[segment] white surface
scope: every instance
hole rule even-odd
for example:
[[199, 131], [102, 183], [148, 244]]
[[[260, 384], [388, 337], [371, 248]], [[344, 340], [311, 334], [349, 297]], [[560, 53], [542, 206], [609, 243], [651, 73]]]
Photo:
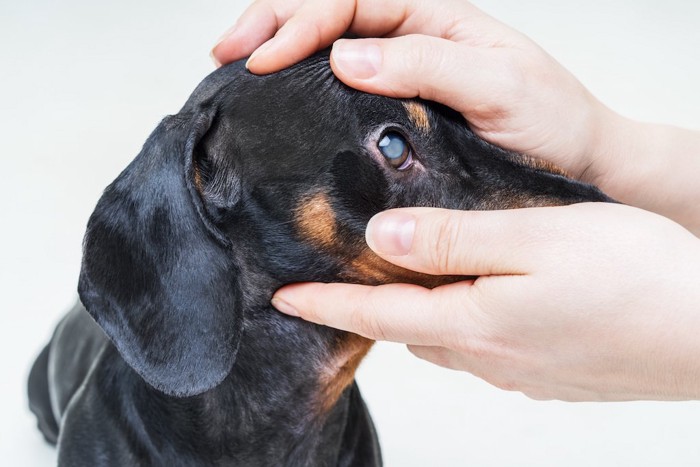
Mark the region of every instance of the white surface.
[[[193, 2], [156, 0], [148, 1], [27, 0], [23, 2], [3, 0], [0, 9], [0, 124], [2, 165], [0, 251], [0, 464], [10, 466], [47, 466], [55, 463], [55, 451], [43, 442], [26, 407], [25, 381], [31, 362], [50, 335], [57, 320], [74, 301], [83, 229], [101, 191], [132, 158], [161, 117], [177, 111], [197, 83], [212, 69], [207, 53], [218, 35], [232, 24], [244, 5], [236, 1]], [[700, 403], [660, 403], [574, 404], [531, 401], [518, 394], [502, 392], [469, 375], [442, 370], [411, 357], [402, 346], [380, 343], [360, 369], [359, 380], [379, 430], [387, 466], [530, 465], [547, 466], [700, 465]], [[630, 116], [699, 128], [700, 30], [700, 3], [686, 0], [651, 1], [617, 0], [560, 1], [478, 0], [483, 9], [530, 35], [579, 76], [590, 89], [612, 107]]]

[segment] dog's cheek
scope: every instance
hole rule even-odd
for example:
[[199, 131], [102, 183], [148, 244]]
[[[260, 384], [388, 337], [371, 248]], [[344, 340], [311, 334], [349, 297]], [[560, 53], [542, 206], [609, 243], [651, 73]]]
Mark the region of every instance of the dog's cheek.
[[335, 157], [330, 171], [332, 202], [337, 205], [336, 211], [339, 223], [364, 232], [366, 225], [373, 215], [387, 208], [390, 185], [384, 173], [369, 156], [348, 151], [340, 153]]

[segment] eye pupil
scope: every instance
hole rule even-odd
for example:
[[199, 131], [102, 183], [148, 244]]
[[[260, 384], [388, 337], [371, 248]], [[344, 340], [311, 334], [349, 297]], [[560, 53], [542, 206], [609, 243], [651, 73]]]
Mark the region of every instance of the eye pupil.
[[391, 166], [399, 170], [403, 170], [409, 167], [412, 161], [410, 147], [404, 137], [399, 133], [391, 131], [385, 134], [379, 141], [377, 144], [378, 148], [381, 153], [387, 160]]
[[406, 143], [401, 136], [395, 133], [388, 133], [380, 140], [379, 145], [380, 150], [384, 156], [390, 159], [396, 159], [401, 157], [406, 147]]

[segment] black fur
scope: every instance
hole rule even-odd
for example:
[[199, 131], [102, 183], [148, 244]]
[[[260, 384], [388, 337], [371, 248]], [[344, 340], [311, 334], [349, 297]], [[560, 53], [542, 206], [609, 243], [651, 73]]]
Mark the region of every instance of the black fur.
[[[146, 142], [141, 153], [105, 191], [88, 223], [79, 288], [82, 303], [66, 316], [32, 370], [29, 385], [30, 404], [48, 441], [59, 444], [59, 464], [69, 466], [123, 465], [366, 466], [382, 464], [376, 433], [356, 384], [350, 383], [336, 400], [324, 393], [323, 378], [351, 337], [346, 333], [294, 319], [275, 312], [268, 303], [273, 292], [283, 284], [300, 281], [347, 281], [373, 283], [386, 281], [354, 269], [351, 262], [366, 251], [362, 235], [369, 217], [386, 208], [404, 206], [435, 206], [459, 209], [492, 209], [589, 201], [612, 201], [595, 188], [535, 166], [519, 155], [504, 151], [477, 139], [460, 117], [446, 108], [425, 102], [430, 128], [417, 129], [407, 114], [402, 101], [364, 94], [345, 87], [331, 74], [325, 52], [280, 73], [259, 77], [248, 74], [241, 61], [221, 68], [205, 79], [178, 114], [165, 118]], [[321, 245], [300, 228], [298, 216], [310, 195], [323, 193], [333, 215], [333, 245]], [[416, 164], [404, 172], [391, 168], [376, 151], [377, 137], [388, 127], [404, 133], [413, 148]]]

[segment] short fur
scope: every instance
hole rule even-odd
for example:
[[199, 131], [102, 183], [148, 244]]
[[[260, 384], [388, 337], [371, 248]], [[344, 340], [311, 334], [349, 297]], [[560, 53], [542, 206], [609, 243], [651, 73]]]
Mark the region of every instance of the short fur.
[[[404, 101], [360, 93], [341, 84], [330, 72], [327, 53], [321, 53], [287, 70], [267, 76], [252, 76], [240, 61], [221, 68], [205, 78], [179, 113], [165, 118], [147, 140], [140, 154], [105, 191], [88, 223], [79, 288], [81, 302], [59, 324], [52, 339], [33, 366], [29, 382], [30, 405], [46, 438], [59, 446], [59, 466], [129, 465], [364, 466], [382, 464], [376, 433], [352, 375], [372, 343], [364, 338], [282, 315], [269, 306], [272, 293], [283, 284], [301, 281], [340, 281], [371, 284], [408, 281], [432, 288], [461, 278], [427, 276], [403, 270], [378, 259], [364, 244], [364, 229], [371, 216], [384, 209], [405, 206], [431, 206], [455, 209], [497, 209], [611, 200], [594, 187], [566, 178], [558, 171], [477, 139], [459, 115], [440, 105], [415, 100]], [[403, 133], [413, 148], [415, 164], [404, 172], [392, 168], [377, 151], [377, 141], [388, 128]]]

